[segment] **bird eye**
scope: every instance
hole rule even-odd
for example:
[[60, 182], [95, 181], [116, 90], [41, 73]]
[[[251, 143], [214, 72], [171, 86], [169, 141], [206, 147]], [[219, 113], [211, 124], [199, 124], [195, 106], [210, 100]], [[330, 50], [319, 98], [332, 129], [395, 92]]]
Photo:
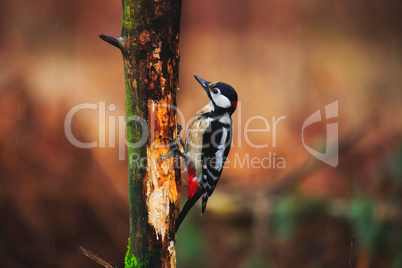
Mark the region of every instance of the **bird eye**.
[[217, 88], [213, 88], [212, 91], [214, 94], [218, 94], [219, 92], [219, 90]]

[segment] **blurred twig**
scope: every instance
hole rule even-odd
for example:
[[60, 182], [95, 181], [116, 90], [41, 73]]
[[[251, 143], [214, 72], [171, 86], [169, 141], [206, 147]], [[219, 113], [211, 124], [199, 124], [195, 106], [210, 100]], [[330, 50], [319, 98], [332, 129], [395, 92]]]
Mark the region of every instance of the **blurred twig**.
[[116, 265], [109, 263], [104, 260], [95, 254], [85, 248], [86, 247], [80, 246], [78, 249], [80, 252], [97, 263], [98, 264], [106, 268], [118, 268]]
[[350, 245], [350, 255], [348, 264], [350, 268], [351, 266], [352, 268], [352, 265], [353, 251], [355, 239], [354, 236], [351, 236]]
[[[287, 174], [274, 185], [270, 187], [264, 192], [263, 196], [257, 196], [253, 211], [254, 227], [255, 230], [254, 253], [257, 257], [262, 256], [262, 252], [266, 252], [270, 249], [265, 245], [259, 242], [262, 237], [267, 241], [272, 240], [268, 231], [267, 233], [267, 226], [272, 216], [272, 209], [267, 207], [261, 208], [262, 204], [266, 206], [271, 204], [271, 198], [276, 195], [291, 191], [303, 182], [309, 175], [325, 166], [326, 164], [315, 158], [309, 158], [304, 161], [305, 162]], [[373, 125], [367, 121], [366, 124], [362, 124], [362, 127], [358, 128], [339, 139], [338, 148], [338, 157], [341, 158], [353, 147], [360, 141], [362, 136], [373, 128]], [[351, 265], [354, 240], [351, 243], [349, 266]], [[262, 211], [266, 211], [263, 214]]]
[[[275, 195], [291, 189], [295, 187], [301, 183], [308, 175], [325, 166], [324, 162], [314, 158], [309, 158], [302, 164], [287, 174], [275, 185], [267, 190], [266, 195]], [[360, 127], [354, 130], [347, 134], [342, 138], [339, 139], [338, 148], [338, 156], [340, 159], [353, 147], [358, 143], [367, 132], [374, 127], [371, 122], [367, 120]]]

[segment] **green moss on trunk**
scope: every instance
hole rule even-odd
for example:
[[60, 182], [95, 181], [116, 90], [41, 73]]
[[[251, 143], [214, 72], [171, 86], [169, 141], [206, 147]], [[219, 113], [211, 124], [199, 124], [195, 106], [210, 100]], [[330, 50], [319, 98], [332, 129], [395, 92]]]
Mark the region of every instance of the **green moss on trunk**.
[[[169, 109], [170, 105], [176, 106], [176, 89], [178, 85], [179, 43], [179, 33], [181, 4], [181, 0], [166, 1], [122, 0], [123, 14], [120, 47], [123, 55], [125, 78], [128, 154], [129, 160], [128, 176], [130, 211], [130, 238], [125, 263], [126, 268], [131, 267], [170, 267], [175, 266], [175, 256], [172, 252], [172, 241], [174, 250], [174, 243], [175, 235], [173, 229], [180, 196], [177, 192], [180, 188], [180, 171], [171, 166], [172, 171], [165, 174], [154, 162], [150, 163], [148, 159], [167, 151], [159, 146], [165, 144], [162, 140], [163, 136], [173, 137], [176, 131], [176, 119], [174, 109]], [[157, 226], [150, 218], [149, 196], [155, 187], [150, 176], [158, 176], [157, 181], [162, 181], [160, 189], [168, 191], [169, 200], [159, 200], [170, 205], [168, 214], [160, 216], [166, 218], [166, 227]], [[156, 114], [155, 105], [162, 105]], [[168, 122], [165, 124], [151, 124], [151, 122]], [[146, 138], [144, 144], [138, 144], [144, 138], [144, 134]], [[159, 229], [167, 230], [166, 234]], [[136, 144], [142, 146], [129, 146]]]

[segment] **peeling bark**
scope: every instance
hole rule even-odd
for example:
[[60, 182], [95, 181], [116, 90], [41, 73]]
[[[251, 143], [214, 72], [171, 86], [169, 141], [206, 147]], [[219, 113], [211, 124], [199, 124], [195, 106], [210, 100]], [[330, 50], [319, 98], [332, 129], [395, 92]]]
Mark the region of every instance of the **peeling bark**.
[[[176, 267], [174, 222], [180, 199], [180, 169], [178, 161], [174, 157], [164, 160], [159, 160], [160, 155], [166, 155], [169, 150], [167, 141], [162, 138], [167, 137], [177, 138], [176, 121], [176, 90], [178, 86], [179, 44], [179, 35], [181, 4], [181, 0], [156, 0], [152, 1], [138, 0], [122, 0], [123, 13], [121, 38], [116, 38], [106, 35], [99, 36], [105, 41], [122, 50], [123, 57], [125, 77], [127, 128], [127, 136], [129, 160], [130, 237], [126, 259], [126, 267]], [[147, 142], [142, 146], [129, 146], [141, 141], [142, 135], [147, 135]]]

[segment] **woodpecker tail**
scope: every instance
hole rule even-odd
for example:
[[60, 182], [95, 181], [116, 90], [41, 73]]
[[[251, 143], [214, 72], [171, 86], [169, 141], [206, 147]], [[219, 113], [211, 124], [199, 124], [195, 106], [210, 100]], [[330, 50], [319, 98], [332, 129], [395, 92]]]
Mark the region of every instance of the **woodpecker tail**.
[[175, 231], [176, 233], [181, 224], [184, 219], [189, 211], [191, 209], [201, 196], [202, 195], [201, 191], [197, 191], [192, 197], [193, 198], [187, 199], [178, 217], [175, 222]]

